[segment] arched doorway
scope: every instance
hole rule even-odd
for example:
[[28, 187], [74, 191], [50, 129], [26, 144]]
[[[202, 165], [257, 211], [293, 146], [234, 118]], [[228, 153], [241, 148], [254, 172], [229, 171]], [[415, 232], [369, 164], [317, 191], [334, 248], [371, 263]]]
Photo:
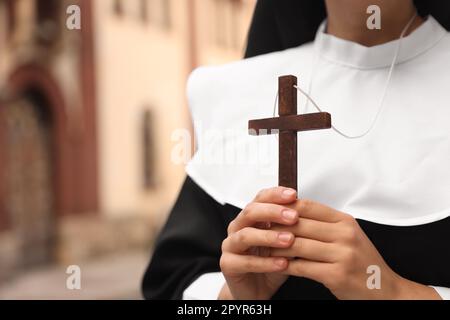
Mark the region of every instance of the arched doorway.
[[38, 265], [51, 262], [54, 257], [53, 251], [55, 228], [54, 170], [52, 136], [53, 124], [47, 101], [38, 91], [29, 90], [24, 92], [19, 96], [4, 104], [0, 113], [1, 121], [3, 125], [3, 158], [5, 169], [5, 175], [1, 181], [3, 189], [3, 205], [9, 220], [9, 226], [16, 244], [16, 259], [18, 268], [36, 267]]

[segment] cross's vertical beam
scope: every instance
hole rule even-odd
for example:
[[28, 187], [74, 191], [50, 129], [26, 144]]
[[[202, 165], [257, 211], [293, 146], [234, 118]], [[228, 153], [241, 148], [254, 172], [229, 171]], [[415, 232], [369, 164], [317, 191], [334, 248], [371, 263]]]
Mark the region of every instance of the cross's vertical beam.
[[[279, 136], [279, 186], [291, 188], [297, 190], [297, 132], [291, 131], [285, 131], [281, 130]], [[297, 85], [297, 77], [289, 75], [291, 76], [284, 76], [279, 78], [279, 116], [297, 115], [297, 91], [294, 85]]]

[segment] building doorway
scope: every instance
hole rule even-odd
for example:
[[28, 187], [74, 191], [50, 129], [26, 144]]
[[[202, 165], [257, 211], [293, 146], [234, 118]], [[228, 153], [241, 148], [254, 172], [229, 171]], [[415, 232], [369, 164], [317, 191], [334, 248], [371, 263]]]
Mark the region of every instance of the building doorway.
[[56, 220], [54, 212], [54, 173], [52, 135], [52, 120], [46, 100], [36, 92], [30, 92], [5, 104], [0, 116], [3, 124], [4, 143], [3, 158], [5, 162], [5, 175], [2, 180], [4, 193], [4, 205], [10, 224], [9, 226], [16, 244], [16, 262], [18, 269], [25, 269], [52, 262], [54, 258], [54, 243]]

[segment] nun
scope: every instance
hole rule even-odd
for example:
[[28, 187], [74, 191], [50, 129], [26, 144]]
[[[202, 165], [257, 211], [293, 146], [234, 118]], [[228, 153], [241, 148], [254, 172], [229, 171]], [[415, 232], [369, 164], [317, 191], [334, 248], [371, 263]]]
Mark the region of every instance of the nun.
[[[158, 239], [142, 285], [146, 299], [450, 299], [450, 34], [450, 5], [447, 1], [379, 0], [258, 0], [249, 34], [246, 59], [225, 65], [199, 68], [193, 72], [188, 81], [188, 98], [199, 148], [186, 168], [187, 176], [178, 198]], [[277, 78], [290, 73], [298, 78], [299, 113], [330, 112], [334, 126], [328, 130], [300, 133], [298, 147], [299, 191], [277, 186], [278, 144], [276, 136], [253, 137], [248, 135], [248, 120], [272, 117], [277, 94]], [[378, 10], [379, 29], [367, 21]], [[204, 137], [204, 132], [228, 132], [213, 139]]]

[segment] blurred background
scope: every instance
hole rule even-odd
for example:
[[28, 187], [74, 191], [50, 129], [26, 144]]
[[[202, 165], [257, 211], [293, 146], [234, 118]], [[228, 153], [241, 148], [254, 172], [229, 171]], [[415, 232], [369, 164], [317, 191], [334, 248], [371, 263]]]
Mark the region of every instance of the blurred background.
[[[184, 167], [171, 162], [173, 130], [183, 128], [192, 130], [185, 95], [187, 75], [197, 66], [223, 63], [239, 59], [243, 56], [247, 32], [256, 0], [0, 0], [0, 299], [140, 299], [140, 280], [150, 258], [155, 237], [165, 221], [185, 176]], [[66, 270], [71, 264], [81, 267], [81, 290], [68, 290], [66, 286]], [[79, 5], [82, 29], [68, 30], [66, 23], [70, 15], [66, 11], [70, 5]]]

